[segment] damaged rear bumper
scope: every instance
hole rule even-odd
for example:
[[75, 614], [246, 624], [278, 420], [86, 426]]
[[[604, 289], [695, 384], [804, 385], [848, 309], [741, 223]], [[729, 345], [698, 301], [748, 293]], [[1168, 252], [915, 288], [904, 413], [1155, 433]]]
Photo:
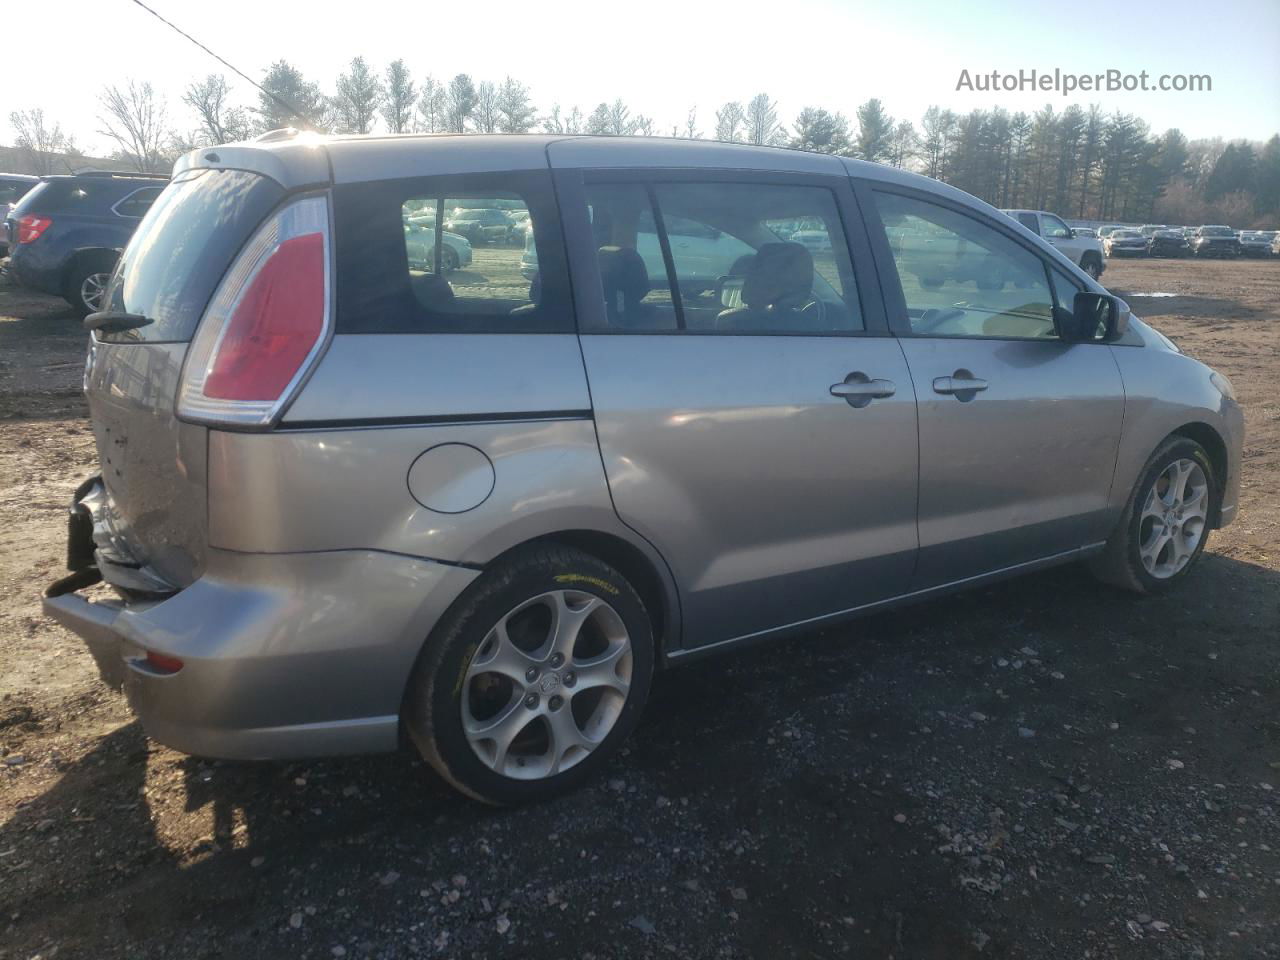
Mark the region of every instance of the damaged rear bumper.
[[[73, 519], [92, 487], [77, 494], [68, 541], [69, 560], [82, 566], [46, 590], [44, 611], [86, 641], [106, 684], [123, 689], [148, 734], [162, 743], [196, 755], [240, 759], [268, 759], [391, 750], [397, 746], [400, 708], [411, 667], [435, 622], [479, 572], [471, 568], [367, 549], [286, 554], [247, 554], [211, 548], [204, 573], [191, 585], [168, 594], [124, 594], [121, 599], [91, 600], [77, 592], [98, 579], [98, 566], [84, 567], [83, 520]], [[148, 651], [181, 661], [177, 671], [159, 671], [147, 660]], [[102, 563], [100, 547], [93, 554]]]

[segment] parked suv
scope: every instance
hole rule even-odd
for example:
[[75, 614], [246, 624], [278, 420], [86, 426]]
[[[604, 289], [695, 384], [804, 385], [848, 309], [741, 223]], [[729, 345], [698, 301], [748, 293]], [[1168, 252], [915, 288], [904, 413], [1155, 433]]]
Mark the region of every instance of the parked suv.
[[[641, 138], [475, 137], [277, 139], [188, 154], [125, 252], [91, 328], [85, 383], [102, 471], [75, 491], [67, 546], [71, 575], [48, 588], [44, 610], [85, 638], [109, 683], [121, 684], [150, 736], [188, 752], [218, 757], [276, 758], [397, 748], [402, 730], [444, 777], [471, 796], [506, 804], [546, 797], [597, 772], [635, 726], [657, 668], [1055, 564], [1086, 560], [1101, 578], [1139, 592], [1167, 591], [1189, 574], [1211, 531], [1237, 514], [1243, 421], [1229, 382], [1134, 317], [1061, 251], [960, 190], [889, 166], [771, 148]], [[453, 275], [406, 256], [405, 213], [496, 195], [517, 197], [530, 216], [537, 269], [525, 279], [517, 250], [496, 250]], [[682, 248], [668, 226], [700, 223], [710, 244]], [[663, 269], [655, 275], [639, 247], [656, 235]], [[78, 591], [103, 578], [118, 596], [92, 600]], [[784, 240], [798, 221], [827, 243]]]
[[1044, 238], [1094, 279], [1100, 278], [1105, 269], [1105, 261], [1102, 242], [1095, 236], [1078, 234], [1057, 215], [1044, 211], [1018, 210], [1003, 210], [1005, 214], [1017, 220], [1038, 236]]
[[105, 172], [87, 172], [78, 174], [43, 177], [4, 218], [10, 252], [9, 273], [19, 285], [64, 297], [82, 315], [100, 307], [102, 293], [117, 259], [145, 213], [160, 194], [168, 178], [164, 176]]

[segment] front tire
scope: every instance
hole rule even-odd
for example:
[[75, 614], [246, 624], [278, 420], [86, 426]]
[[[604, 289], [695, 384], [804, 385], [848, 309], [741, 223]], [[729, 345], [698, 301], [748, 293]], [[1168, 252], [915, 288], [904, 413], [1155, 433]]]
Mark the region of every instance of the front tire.
[[1096, 259], [1091, 257], [1086, 259], [1082, 265], [1082, 269], [1095, 281], [1101, 276], [1102, 271], [1100, 265]]
[[426, 760], [452, 785], [478, 800], [497, 805], [513, 805], [545, 799], [574, 788], [599, 772], [634, 728], [648, 695], [654, 667], [654, 641], [650, 618], [636, 590], [618, 571], [590, 554], [554, 543], [523, 548], [481, 576], [436, 627], [423, 649], [409, 681], [403, 714], [408, 732]]
[[1090, 569], [1100, 580], [1141, 594], [1163, 592], [1184, 577], [1203, 553], [1210, 531], [1210, 523], [1217, 506], [1220, 484], [1205, 448], [1189, 438], [1175, 435], [1165, 440], [1148, 461], [1130, 497], [1125, 512], [1102, 553], [1090, 560]]

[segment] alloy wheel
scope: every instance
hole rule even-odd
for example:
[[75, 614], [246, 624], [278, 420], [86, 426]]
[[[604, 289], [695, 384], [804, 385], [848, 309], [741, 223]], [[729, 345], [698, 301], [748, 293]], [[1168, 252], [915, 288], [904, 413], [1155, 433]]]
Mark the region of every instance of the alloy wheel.
[[1169, 463], [1156, 477], [1144, 499], [1139, 519], [1138, 551], [1142, 564], [1147, 573], [1157, 579], [1167, 579], [1178, 573], [1189, 563], [1207, 532], [1209, 501], [1209, 484], [1203, 468], [1196, 461], [1183, 458]]
[[474, 753], [492, 771], [516, 779], [539, 779], [553, 776], [579, 763], [604, 741], [620, 716], [629, 694], [633, 661], [631, 641], [623, 621], [613, 607], [592, 593], [559, 589], [526, 600], [498, 620], [474, 654], [464, 676], [461, 703], [463, 731]]
[[83, 304], [91, 313], [101, 309], [103, 296], [110, 277], [110, 273], [91, 273], [83, 279], [80, 289], [80, 297]]

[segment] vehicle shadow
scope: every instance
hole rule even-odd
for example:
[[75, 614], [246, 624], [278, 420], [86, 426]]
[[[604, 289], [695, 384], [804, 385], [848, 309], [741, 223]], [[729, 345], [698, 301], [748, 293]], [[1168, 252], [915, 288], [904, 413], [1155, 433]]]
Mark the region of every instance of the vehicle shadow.
[[[590, 911], [615, 937], [608, 956], [649, 956], [657, 943], [643, 930], [651, 921], [676, 955], [706, 956], [718, 942], [754, 956], [827, 955], [845, 934], [809, 921], [815, 901], [829, 914], [857, 917], [857, 944], [870, 955], [976, 957], [975, 924], [994, 940], [982, 955], [1037, 955], [1022, 938], [1025, 928], [1052, 928], [1076, 867], [1059, 865], [1057, 884], [1018, 901], [1010, 914], [961, 890], [946, 862], [918, 854], [937, 841], [924, 821], [885, 829], [922, 805], [907, 783], [979, 776], [1000, 737], [1019, 743], [1013, 722], [987, 734], [965, 718], [976, 710], [1049, 731], [1063, 725], [1090, 732], [1116, 721], [1136, 750], [1167, 741], [1190, 723], [1213, 737], [1202, 776], [1231, 778], [1264, 762], [1256, 712], [1280, 696], [1280, 573], [1211, 553], [1175, 594], [1142, 598], [1100, 586], [1078, 567], [1061, 568], [672, 670], [660, 676], [643, 724], [608, 774], [574, 794], [538, 806], [496, 811], [460, 797], [411, 754], [293, 763], [221, 763], [188, 758], [148, 744], [135, 722], [113, 731], [1, 827], [2, 915], [18, 914], [6, 944], [23, 955], [55, 940], [68, 955], [93, 955], [121, 943], [143, 956], [216, 940], [220, 956], [292, 956], [289, 913], [311, 903], [321, 911], [300, 916], [327, 956], [329, 944], [389, 944], [414, 922], [435, 937], [444, 926], [485, 954], [499, 908], [538, 914], [549, 930], [561, 922], [545, 913], [557, 890], [569, 890], [578, 921]], [[1089, 762], [1106, 790], [1133, 774], [1105, 764], [1118, 748], [1090, 733], [1056, 741], [1040, 737], [1034, 762], [1006, 766], [984, 789], [1056, 788], [1049, 774]], [[1034, 683], [989, 685], [994, 663], [1029, 655], [1046, 668]], [[919, 733], [928, 727], [950, 729], [944, 768]], [[566, 941], [526, 942], [522, 957], [565, 956]], [[1223, 691], [1243, 686], [1260, 692], [1238, 708], [1222, 711]], [[728, 897], [728, 887], [750, 890], [750, 910]], [[739, 905], [742, 913], [728, 933], [720, 918]], [[452, 908], [445, 893], [463, 888], [467, 899]], [[1048, 664], [1070, 681], [1048, 680]]]

